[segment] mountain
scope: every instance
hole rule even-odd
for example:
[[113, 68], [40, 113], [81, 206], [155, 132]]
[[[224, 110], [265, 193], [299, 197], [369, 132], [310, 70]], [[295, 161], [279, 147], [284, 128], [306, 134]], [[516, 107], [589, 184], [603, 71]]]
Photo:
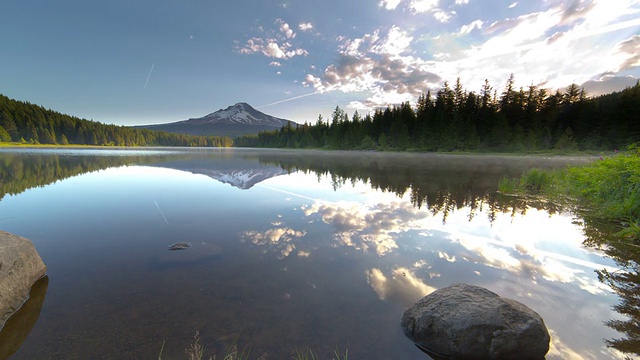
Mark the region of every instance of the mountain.
[[261, 112], [255, 109], [247, 103], [239, 102], [234, 105], [199, 118], [190, 118], [190, 119], [167, 124], [145, 125], [135, 127], [169, 132], [193, 135], [205, 135], [228, 136], [233, 137], [250, 134], [256, 134], [261, 131], [270, 130], [276, 130], [290, 123], [294, 128], [297, 124], [289, 120], [278, 118]]
[[287, 171], [278, 166], [263, 164], [256, 159], [232, 157], [227, 158], [223, 157], [205, 157], [196, 159], [164, 161], [160, 163], [152, 164], [146, 166], [161, 167], [190, 172], [194, 174], [201, 174], [221, 182], [243, 190], [250, 189], [255, 185], [270, 178], [287, 174]]

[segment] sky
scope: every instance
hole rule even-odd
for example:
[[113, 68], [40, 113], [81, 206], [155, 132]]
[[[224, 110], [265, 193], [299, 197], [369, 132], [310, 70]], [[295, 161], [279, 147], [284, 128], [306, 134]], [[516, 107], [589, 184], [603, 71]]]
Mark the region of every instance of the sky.
[[320, 114], [326, 119], [337, 105], [352, 115], [355, 110], [364, 115], [377, 108], [408, 101], [414, 104], [420, 93], [435, 92], [447, 81], [453, 85], [458, 77], [466, 89], [478, 93], [486, 78], [499, 94], [512, 73], [517, 87], [534, 85], [554, 91], [573, 83], [584, 86], [590, 96], [606, 93], [634, 85], [640, 77], [640, 0], [324, 0], [236, 0], [232, 1], [196, 0], [112, 0], [108, 1], [66, 0], [4, 0], [0, 17], [0, 94], [79, 117], [112, 124], [129, 125], [166, 123], [203, 116], [239, 102], [246, 102], [265, 113], [301, 123], [315, 122]]

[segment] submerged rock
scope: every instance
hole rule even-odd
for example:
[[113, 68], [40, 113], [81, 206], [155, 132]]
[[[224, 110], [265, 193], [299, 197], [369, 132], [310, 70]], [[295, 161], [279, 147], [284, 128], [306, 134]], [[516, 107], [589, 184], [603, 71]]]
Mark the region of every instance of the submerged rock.
[[405, 335], [415, 342], [425, 352], [429, 351], [438, 358], [455, 359], [543, 359], [548, 351], [550, 338], [543, 320], [538, 314], [520, 302], [502, 297], [484, 288], [466, 284], [457, 284], [449, 287], [440, 289], [421, 299], [405, 311], [402, 317], [401, 325]]
[[165, 251], [159, 252], [157, 257], [155, 259], [155, 263], [161, 266], [177, 266], [194, 264], [194, 263], [215, 257], [223, 252], [222, 246], [218, 244], [209, 242], [194, 242], [190, 247], [189, 251]]
[[168, 250], [183, 250], [191, 247], [191, 243], [181, 242], [173, 244], [170, 246], [169, 246]]
[[45, 275], [46, 271], [46, 267], [31, 241], [25, 238], [2, 231], [0, 231], [0, 328], [11, 314], [18, 310], [28, 297], [30, 289], [34, 283]]
[[46, 295], [48, 284], [48, 278], [46, 275], [37, 281], [31, 288], [28, 299], [19, 309], [7, 319], [0, 331], [0, 359], [4, 360], [10, 358], [21, 346], [38, 320]]

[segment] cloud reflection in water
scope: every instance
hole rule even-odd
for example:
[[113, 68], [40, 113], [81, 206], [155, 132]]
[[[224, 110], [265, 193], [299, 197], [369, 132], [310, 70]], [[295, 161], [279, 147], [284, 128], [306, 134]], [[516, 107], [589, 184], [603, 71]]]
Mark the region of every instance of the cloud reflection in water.
[[278, 258], [283, 259], [289, 256], [295, 248], [295, 245], [292, 240], [296, 238], [301, 238], [305, 236], [307, 232], [292, 230], [294, 229], [283, 227], [276, 227], [276, 228], [268, 230], [264, 232], [250, 231], [243, 233], [243, 237], [250, 240], [253, 244], [265, 246], [265, 252], [269, 250], [278, 252]]
[[383, 256], [398, 248], [396, 240], [398, 234], [417, 229], [423, 228], [419, 223], [430, 215], [427, 211], [416, 208], [406, 201], [394, 201], [387, 203], [367, 203], [340, 201], [338, 202], [315, 202], [311, 205], [302, 208], [306, 216], [319, 215], [324, 223], [330, 225], [335, 229], [334, 238], [339, 245], [350, 247], [363, 251], [373, 251], [379, 256]]
[[391, 270], [391, 274], [385, 275], [379, 268], [374, 268], [366, 272], [368, 282], [381, 300], [392, 300], [400, 302], [403, 306], [408, 306], [414, 303], [414, 302], [436, 290], [436, 288], [429, 286], [421, 279], [417, 277], [411, 269], [401, 267], [397, 267]]

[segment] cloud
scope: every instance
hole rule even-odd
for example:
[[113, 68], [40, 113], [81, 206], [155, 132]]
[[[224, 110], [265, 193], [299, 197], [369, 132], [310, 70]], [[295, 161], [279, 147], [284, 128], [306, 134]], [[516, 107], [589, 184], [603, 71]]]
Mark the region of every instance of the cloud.
[[[259, 31], [267, 36], [249, 38], [245, 43], [241, 45], [237, 42], [236, 49], [239, 53], [248, 55], [255, 54], [261, 54], [269, 58], [287, 60], [297, 56], [306, 56], [309, 54], [307, 50], [293, 45], [292, 42], [295, 38], [296, 34], [287, 22], [279, 18], [274, 22], [278, 30], [265, 30], [259, 26]], [[280, 62], [270, 62], [271, 67], [279, 65], [273, 65]]]
[[269, 63], [270, 66], [279, 67], [283, 66], [281, 65], [283, 64], [277, 61], [273, 61]]
[[640, 35], [634, 35], [626, 40], [618, 44], [616, 53], [623, 56], [627, 58], [619, 65], [618, 71], [623, 71], [634, 68], [640, 66]]
[[381, 300], [392, 300], [398, 302], [406, 307], [423, 297], [435, 291], [437, 289], [428, 285], [414, 274], [412, 270], [402, 267], [395, 267], [389, 275], [385, 275], [381, 269], [374, 268], [366, 272], [368, 282]]
[[325, 224], [331, 225], [335, 228], [334, 239], [339, 246], [351, 247], [363, 251], [372, 251], [379, 256], [383, 256], [398, 248], [395, 238], [400, 234], [419, 227], [418, 223], [429, 214], [423, 210], [417, 209], [407, 202], [398, 202], [370, 204], [363, 204], [356, 202], [341, 201], [333, 203], [317, 202], [303, 209], [306, 216], [319, 216]]
[[338, 61], [326, 67], [323, 74], [319, 76], [308, 74], [305, 80], [304, 85], [313, 86], [317, 91], [324, 92], [334, 91], [351, 92], [367, 91], [372, 94], [366, 101], [362, 101], [357, 105], [362, 105], [376, 107], [410, 100], [421, 93], [429, 86], [440, 82], [441, 78], [429, 70], [431, 64], [409, 54], [411, 50], [413, 37], [398, 27], [392, 26], [384, 36], [378, 31], [371, 34], [367, 34], [360, 38], [344, 40], [339, 49]]
[[460, 29], [459, 34], [464, 35], [471, 33], [474, 29], [482, 29], [484, 22], [481, 20], [476, 20], [466, 25], [463, 25]]
[[[604, 268], [615, 272], [614, 268], [565, 255], [545, 251], [537, 249], [533, 243], [525, 241], [510, 243], [497, 239], [490, 239], [468, 234], [457, 234], [450, 239], [454, 242], [458, 243], [471, 252], [459, 256], [466, 260], [493, 268], [504, 270], [515, 274], [520, 277], [527, 277], [534, 281], [540, 277], [550, 282], [573, 283], [583, 290], [593, 294], [599, 294], [611, 291], [608, 287], [600, 282], [596, 278], [588, 276], [584, 269], [591, 271]], [[452, 261], [447, 253], [440, 253], [439, 257], [448, 261]]]
[[415, 13], [423, 13], [431, 11], [437, 9], [439, 1], [440, 0], [411, 0], [409, 3], [409, 8]]
[[312, 23], [308, 22], [304, 23], [299, 23], [298, 28], [301, 31], [308, 31], [313, 30], [314, 27], [313, 27]]
[[279, 44], [276, 39], [251, 38], [246, 42], [245, 46], [239, 49], [239, 52], [243, 54], [251, 54], [260, 53], [268, 57], [278, 59], [282, 59], [284, 60], [292, 58], [296, 56], [305, 56], [309, 54], [306, 50], [299, 48], [293, 48], [292, 43], [286, 42]]
[[[640, 26], [640, 9], [638, 0], [607, 1], [603, 0], [554, 0], [535, 5], [532, 11], [526, 11], [530, 6], [516, 6], [518, 2], [507, 2], [503, 6], [515, 9], [505, 13], [516, 15], [508, 17], [490, 17], [498, 20], [491, 22], [485, 16], [466, 23], [456, 23], [456, 6], [463, 6], [473, 9], [480, 6], [479, 2], [426, 0], [382, 0], [377, 3], [380, 9], [402, 12], [402, 21], [389, 28], [383, 28], [355, 37], [336, 37], [339, 44], [334, 61], [316, 70], [310, 70], [302, 84], [321, 93], [336, 91], [348, 93], [361, 93], [361, 98], [350, 99], [348, 107], [365, 111], [406, 101], [414, 102], [420, 93], [441, 88], [443, 78], [450, 81], [458, 77], [468, 89], [478, 91], [486, 79], [498, 89], [511, 74], [515, 74], [516, 87], [532, 85], [557, 90], [571, 83], [579, 84], [598, 79], [605, 74], [637, 69], [640, 64], [640, 46], [636, 31]], [[438, 28], [423, 18], [427, 14], [444, 23]], [[620, 37], [626, 33], [629, 38], [621, 42]]]
[[294, 229], [283, 227], [279, 227], [271, 229], [262, 232], [252, 231], [243, 232], [242, 238], [250, 240], [253, 244], [265, 247], [265, 252], [269, 251], [273, 251], [277, 253], [279, 259], [283, 259], [287, 257], [295, 250], [296, 246], [292, 241], [296, 238], [301, 238], [305, 236], [307, 232], [292, 230]]
[[457, 14], [455, 11], [446, 11], [438, 9], [438, 10], [433, 11], [433, 15], [435, 19], [442, 23], [448, 23], [451, 18]]
[[287, 39], [292, 39], [296, 37], [295, 33], [287, 23], [282, 20], [282, 19], [278, 18], [275, 23], [279, 26], [279, 29], [282, 34], [284, 34]]
[[560, 24], [567, 25], [575, 21], [581, 20], [585, 18], [591, 10], [592, 11], [595, 7], [597, 1], [574, 0], [567, 6], [562, 11], [562, 16]]
[[387, 10], [395, 10], [401, 2], [403, 0], [381, 0], [378, 5], [378, 6]]

